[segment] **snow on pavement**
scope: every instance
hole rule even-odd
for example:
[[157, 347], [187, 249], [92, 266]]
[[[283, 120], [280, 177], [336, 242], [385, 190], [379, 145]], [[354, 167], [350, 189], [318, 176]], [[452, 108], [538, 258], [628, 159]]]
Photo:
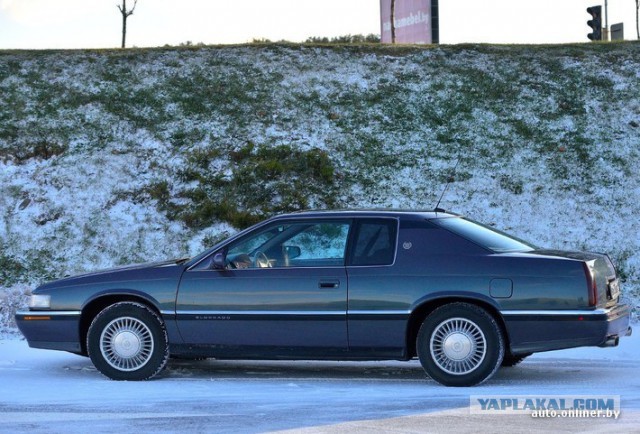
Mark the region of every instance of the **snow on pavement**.
[[[473, 388], [447, 388], [427, 379], [418, 362], [349, 362], [199, 361], [172, 361], [167, 371], [156, 380], [144, 382], [113, 382], [98, 373], [87, 358], [61, 352], [32, 349], [21, 339], [0, 339], [0, 432], [94, 432], [138, 431], [143, 432], [260, 432], [282, 430], [313, 432], [375, 432], [386, 431], [409, 432], [544, 432], [549, 430], [568, 432], [638, 432], [640, 426], [640, 338], [637, 334], [623, 339], [617, 348], [580, 348], [533, 355], [516, 368], [503, 368], [487, 383]], [[469, 414], [469, 395], [577, 395], [620, 396], [622, 414], [619, 420], [603, 419], [533, 419], [526, 415], [502, 416]]]

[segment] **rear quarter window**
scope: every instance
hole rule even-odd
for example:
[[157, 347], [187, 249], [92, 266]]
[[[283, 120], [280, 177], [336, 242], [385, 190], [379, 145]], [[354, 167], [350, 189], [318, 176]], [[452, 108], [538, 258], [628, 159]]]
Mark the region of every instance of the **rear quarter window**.
[[534, 250], [535, 246], [497, 230], [473, 221], [463, 218], [455, 217], [443, 218], [433, 220], [434, 224], [441, 227], [494, 253], [523, 252]]
[[487, 254], [486, 250], [474, 243], [449, 231], [441, 228], [426, 221], [408, 221], [401, 223], [398, 256], [402, 255], [406, 259], [417, 258], [429, 255], [464, 255]]

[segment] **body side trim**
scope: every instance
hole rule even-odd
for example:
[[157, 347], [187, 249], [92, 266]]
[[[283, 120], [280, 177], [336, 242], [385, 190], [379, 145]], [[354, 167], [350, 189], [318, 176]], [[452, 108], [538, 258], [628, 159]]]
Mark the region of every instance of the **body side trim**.
[[161, 311], [160, 313], [164, 315], [250, 315], [334, 315], [391, 315], [408, 315], [412, 312], [409, 310], [353, 310], [349, 311], [345, 310], [335, 311], [274, 311], [238, 311], [196, 310], [192, 311], [186, 310], [178, 310], [176, 311]]
[[18, 311], [15, 315], [28, 316], [80, 316], [82, 311]]
[[610, 309], [597, 309], [593, 310], [504, 310], [499, 312], [504, 316], [521, 315], [529, 315], [534, 316], [541, 315], [556, 316], [597, 315], [597, 316], [606, 315], [612, 310]]

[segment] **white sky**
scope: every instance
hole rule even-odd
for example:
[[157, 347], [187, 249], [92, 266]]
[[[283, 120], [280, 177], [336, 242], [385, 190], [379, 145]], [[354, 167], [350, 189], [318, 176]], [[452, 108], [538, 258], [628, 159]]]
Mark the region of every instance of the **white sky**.
[[[134, 14], [128, 21], [127, 46], [161, 46], [167, 44], [175, 45], [188, 41], [195, 43], [220, 44], [249, 42], [256, 37], [274, 40], [304, 41], [308, 36], [335, 36], [349, 34], [380, 33], [378, 0], [140, 0]], [[510, 0], [440, 0], [440, 41], [445, 44], [468, 42], [511, 43], [545, 43], [588, 42], [588, 32], [586, 7], [600, 4], [604, 6], [604, 0], [536, 0], [532, 1]], [[120, 46], [121, 16], [116, 6], [122, 0], [0, 0], [0, 49], [27, 48], [108, 48]], [[609, 0], [609, 24], [625, 22], [625, 39], [636, 39], [635, 20], [635, 0]], [[128, 0], [129, 8], [134, 0]]]

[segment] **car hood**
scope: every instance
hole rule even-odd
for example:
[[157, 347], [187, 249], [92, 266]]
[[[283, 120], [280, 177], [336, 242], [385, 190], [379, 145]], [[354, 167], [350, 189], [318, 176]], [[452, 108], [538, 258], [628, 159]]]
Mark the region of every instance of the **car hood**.
[[63, 278], [43, 284], [37, 289], [48, 289], [56, 287], [71, 286], [83, 282], [88, 282], [110, 280], [118, 280], [119, 277], [124, 278], [131, 272], [138, 272], [146, 270], [150, 270], [162, 267], [169, 267], [181, 265], [188, 261], [190, 258], [175, 259], [155, 262], [144, 263], [112, 268], [71, 276], [67, 276]]

